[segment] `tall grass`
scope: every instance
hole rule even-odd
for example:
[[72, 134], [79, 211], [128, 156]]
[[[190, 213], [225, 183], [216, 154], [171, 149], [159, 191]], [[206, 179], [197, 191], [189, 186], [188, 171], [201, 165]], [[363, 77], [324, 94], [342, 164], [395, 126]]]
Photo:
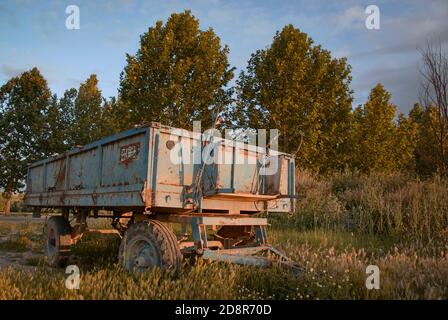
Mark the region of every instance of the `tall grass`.
[[[13, 267], [0, 269], [0, 299], [448, 299], [448, 181], [437, 177], [424, 181], [400, 175], [374, 175], [367, 177], [349, 173], [322, 178], [303, 173], [297, 178], [299, 198], [296, 212], [291, 215], [270, 215], [269, 241], [307, 270], [298, 276], [277, 267], [263, 269], [259, 268], [208, 262], [201, 259], [185, 260], [181, 269], [174, 271], [151, 270], [141, 273], [127, 273], [117, 263], [119, 239], [112, 236], [87, 235], [73, 248], [74, 262], [81, 270], [80, 290], [66, 290], [64, 269], [49, 269], [37, 258], [28, 263], [28, 269]], [[33, 250], [42, 245], [42, 224], [5, 225], [0, 222], [1, 250]], [[377, 265], [381, 273], [380, 290], [366, 290], [366, 267], [371, 264]]]
[[425, 243], [436, 241], [446, 241], [448, 237], [448, 180], [437, 177], [427, 180], [411, 179], [402, 175], [372, 175], [365, 177], [355, 174], [347, 173], [325, 178], [313, 176], [302, 172], [299, 176], [297, 188], [299, 195], [297, 212], [288, 218], [277, 218], [276, 223], [284, 226], [293, 225], [295, 229], [303, 230], [321, 228], [328, 230], [343, 230], [355, 232], [388, 236], [416, 242]]
[[[361, 241], [347, 232], [335, 232], [330, 235], [324, 231], [287, 232], [288, 241], [281, 230], [273, 229], [271, 233], [271, 242], [308, 270], [297, 277], [286, 270], [275, 267], [266, 269], [211, 262], [200, 259], [186, 260], [181, 269], [163, 271], [156, 269], [140, 273], [126, 273], [116, 262], [116, 252], [110, 242], [97, 242], [98, 238], [94, 237], [83, 239], [84, 244], [77, 248], [78, 264], [81, 271], [80, 290], [68, 290], [65, 286], [66, 276], [63, 269], [51, 269], [42, 265], [30, 270], [11, 268], [2, 269], [0, 273], [0, 299], [448, 299], [448, 254], [429, 257], [422, 255], [410, 248], [402, 248], [382, 246], [382, 240], [370, 235]], [[381, 290], [367, 290], [365, 286], [365, 269], [368, 264], [377, 264], [381, 271]], [[385, 251], [377, 251], [379, 246]]]

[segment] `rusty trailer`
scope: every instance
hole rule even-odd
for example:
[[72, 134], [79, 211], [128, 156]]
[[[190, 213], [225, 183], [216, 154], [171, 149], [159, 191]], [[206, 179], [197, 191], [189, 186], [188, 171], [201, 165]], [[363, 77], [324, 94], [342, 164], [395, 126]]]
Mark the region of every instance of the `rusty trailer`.
[[[128, 270], [140, 270], [155, 266], [164, 267], [176, 266], [181, 263], [182, 255], [196, 254], [208, 259], [263, 266], [272, 264], [274, 255], [282, 264], [295, 265], [288, 258], [269, 244], [266, 231], [267, 219], [259, 217], [260, 212], [293, 212], [295, 205], [295, 166], [293, 157], [284, 153], [231, 140], [175, 128], [152, 122], [71, 150], [57, 156], [34, 163], [28, 169], [25, 204], [33, 209], [37, 217], [43, 209], [57, 209], [62, 214], [48, 218], [45, 228], [45, 252], [51, 265], [58, 266], [66, 263], [70, 254], [70, 246], [76, 243], [88, 229], [87, 218], [110, 218], [116, 231], [122, 238], [119, 255], [120, 262]], [[181, 231], [177, 237], [166, 223], [178, 223]], [[71, 214], [74, 222], [68, 222]]]

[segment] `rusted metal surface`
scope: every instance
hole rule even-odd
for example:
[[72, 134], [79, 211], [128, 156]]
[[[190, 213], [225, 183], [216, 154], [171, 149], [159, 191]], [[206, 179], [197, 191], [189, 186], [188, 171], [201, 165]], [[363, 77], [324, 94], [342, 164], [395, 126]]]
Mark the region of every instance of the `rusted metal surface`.
[[297, 274], [303, 271], [303, 269], [288, 257], [273, 247], [268, 245], [263, 245], [265, 246], [250, 247], [235, 249], [204, 250], [203, 255], [204, 259], [209, 259], [215, 261], [227, 262], [244, 265], [252, 265], [262, 267], [268, 267], [277, 264], [288, 269]]
[[[187, 241], [179, 240], [179, 246], [184, 254], [194, 253], [202, 255], [206, 258], [219, 261], [226, 261], [243, 264], [268, 265], [272, 264], [272, 259], [266, 259], [266, 257], [255, 257], [254, 255], [258, 253], [269, 249], [266, 232], [267, 219], [240, 215], [230, 216], [232, 215], [178, 215], [158, 214], [154, 218], [162, 221], [174, 223], [191, 224], [191, 231], [194, 241]], [[216, 240], [209, 240], [208, 233], [212, 226], [221, 226], [217, 232], [213, 235]]]
[[[179, 245], [183, 253], [195, 253], [210, 259], [245, 264], [272, 265], [272, 258], [256, 254], [263, 252], [274, 253], [284, 263], [292, 263], [285, 256], [268, 245], [266, 228], [268, 224], [265, 218], [252, 217], [251, 214], [263, 211], [278, 212], [292, 212], [295, 205], [294, 159], [289, 155], [270, 150], [268, 155], [265, 149], [220, 138], [204, 140], [202, 135], [161, 125], [160, 123], [150, 123], [100, 140], [57, 156], [33, 164], [28, 170], [25, 204], [38, 210], [42, 208], [62, 208], [66, 217], [71, 210], [79, 213], [71, 235], [72, 244], [79, 240], [85, 232], [94, 231], [87, 228], [86, 219], [90, 211], [96, 217], [107, 217], [97, 213], [102, 209], [113, 211], [113, 215], [106, 215], [112, 219], [113, 232], [122, 235], [130, 224], [150, 218], [172, 223], [181, 223], [184, 231]], [[278, 161], [278, 169], [272, 176], [263, 173], [274, 161]], [[186, 225], [191, 227], [192, 242], [187, 240]], [[209, 158], [215, 156], [222, 162], [207, 163]], [[211, 230], [214, 240], [210, 240], [208, 234]], [[199, 150], [199, 162], [195, 159]]]
[[[27, 187], [25, 203], [30, 206], [47, 207], [82, 207], [94, 209], [108, 209], [178, 213], [187, 212], [201, 212], [234, 214], [245, 213], [253, 213], [266, 210], [276, 212], [289, 212], [294, 210], [294, 192], [293, 173], [294, 161], [289, 155], [276, 152], [272, 153], [279, 159], [279, 170], [275, 175], [260, 177], [258, 173], [259, 167], [259, 159], [263, 154], [263, 149], [252, 145], [242, 145], [231, 140], [219, 139], [214, 142], [214, 150], [220, 160], [226, 158], [236, 162], [238, 157], [243, 157], [243, 163], [232, 162], [205, 164], [200, 187], [203, 195], [200, 200], [195, 193], [195, 180], [203, 163], [193, 163], [195, 155], [193, 149], [199, 147], [200, 157], [205, 145], [200, 135], [154, 123], [147, 126], [132, 129], [67, 152], [58, 156], [35, 163], [28, 169]], [[172, 161], [173, 151], [178, 155], [178, 161]]]
[[147, 160], [148, 155], [147, 134], [150, 128], [140, 128], [126, 131], [117, 135], [106, 138], [83, 147], [71, 150], [54, 158], [47, 159], [33, 164], [28, 170], [26, 197], [25, 203], [30, 206], [49, 207], [106, 208], [127, 208], [144, 207], [146, 199], [142, 199], [142, 193], [145, 197], [145, 184], [147, 177]]
[[210, 226], [215, 225], [243, 226], [264, 226], [268, 225], [267, 218], [258, 218], [241, 215], [200, 215], [192, 214], [188, 215], [176, 214], [172, 215], [168, 214], [157, 214], [156, 217], [157, 220], [176, 223], [193, 223]]
[[104, 234], [113, 234], [120, 235], [119, 231], [114, 229], [89, 229], [85, 231], [89, 233]]

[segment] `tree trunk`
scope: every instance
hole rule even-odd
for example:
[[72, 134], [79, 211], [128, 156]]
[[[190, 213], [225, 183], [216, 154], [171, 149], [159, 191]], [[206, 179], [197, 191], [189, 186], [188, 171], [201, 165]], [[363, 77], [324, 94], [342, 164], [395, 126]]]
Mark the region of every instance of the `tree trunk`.
[[5, 211], [5, 216], [9, 216], [10, 214], [12, 198], [10, 194], [6, 194]]

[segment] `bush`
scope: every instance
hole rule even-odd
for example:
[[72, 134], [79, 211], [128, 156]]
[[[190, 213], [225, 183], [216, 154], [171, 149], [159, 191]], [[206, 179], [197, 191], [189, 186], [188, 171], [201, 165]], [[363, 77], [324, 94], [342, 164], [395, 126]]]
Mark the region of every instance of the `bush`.
[[[11, 212], [26, 212], [26, 207], [23, 200], [24, 194], [22, 193], [16, 193], [18, 194], [13, 194], [12, 198], [11, 207]], [[2, 194], [1, 192], [0, 194], [0, 212], [4, 212], [6, 200]]]
[[314, 176], [301, 172], [302, 177], [297, 178], [298, 199], [296, 212], [292, 216], [274, 218], [274, 224], [279, 225], [292, 226], [296, 229], [303, 230], [317, 229], [350, 231], [362, 233], [382, 235], [425, 243], [432, 241], [446, 240], [448, 231], [448, 180], [437, 177], [424, 181], [399, 174], [362, 176], [356, 173], [346, 173], [324, 178]]

